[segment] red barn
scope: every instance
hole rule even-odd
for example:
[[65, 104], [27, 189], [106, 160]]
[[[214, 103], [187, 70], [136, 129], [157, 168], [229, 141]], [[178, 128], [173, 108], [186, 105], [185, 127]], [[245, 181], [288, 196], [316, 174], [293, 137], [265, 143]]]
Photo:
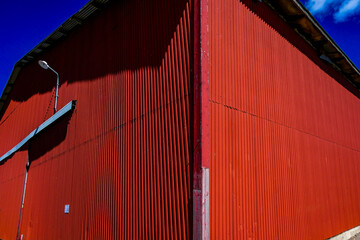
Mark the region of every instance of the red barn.
[[[122, 1], [92, 0], [47, 38], [17, 62], [0, 100], [0, 239], [250, 239], [324, 239], [332, 237], [360, 225], [360, 128], [358, 121], [360, 114], [360, 72], [348, 58], [297, 0], [260, 1], [250, 0], [128, 0]], [[37, 64], [42, 59], [42, 68]]]

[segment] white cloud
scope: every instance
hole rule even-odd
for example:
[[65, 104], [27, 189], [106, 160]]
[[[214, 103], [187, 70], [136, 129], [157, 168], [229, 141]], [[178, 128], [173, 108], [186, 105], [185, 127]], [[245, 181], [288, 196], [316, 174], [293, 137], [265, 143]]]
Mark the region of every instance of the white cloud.
[[349, 19], [349, 17], [351, 17], [359, 13], [360, 9], [360, 0], [350, 0], [346, 1], [341, 5], [339, 9], [333, 16], [335, 21], [338, 22], [343, 22]]
[[308, 0], [305, 5], [309, 9], [312, 14], [317, 16], [320, 17], [324, 17], [330, 15], [333, 17], [335, 22], [343, 22], [348, 20], [352, 17], [359, 13], [360, 13], [360, 0]]
[[310, 0], [306, 3], [306, 7], [314, 14], [321, 12], [326, 10], [330, 4], [331, 0]]

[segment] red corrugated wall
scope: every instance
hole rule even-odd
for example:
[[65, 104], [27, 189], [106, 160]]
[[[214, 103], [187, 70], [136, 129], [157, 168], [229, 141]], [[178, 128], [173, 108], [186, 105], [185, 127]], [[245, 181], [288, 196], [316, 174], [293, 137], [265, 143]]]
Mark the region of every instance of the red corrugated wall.
[[[59, 44], [41, 56], [60, 74], [59, 109], [71, 100], [78, 100], [75, 111], [58, 122], [21, 151], [0, 166], [0, 238], [15, 239], [28, 149], [31, 163], [29, 172], [20, 232], [24, 240], [38, 239], [188, 239], [190, 235], [191, 196], [190, 191], [190, 90], [191, 41], [191, 26], [192, 2], [184, 0], [178, 1], [157, 0], [153, 1], [138, 0], [114, 2], [93, 19], [88, 21]], [[35, 61], [21, 71], [9, 98], [9, 102], [0, 122], [0, 155], [8, 151], [51, 115], [54, 102], [53, 96], [56, 79], [55, 75], [40, 68]], [[70, 204], [70, 214], [64, 214], [64, 204]]]
[[25, 172], [25, 167], [27, 159], [27, 150], [18, 152], [11, 157], [8, 161], [0, 166], [0, 227], [1, 239], [16, 239], [17, 230], [18, 226], [20, 210], [22, 196], [23, 192], [23, 188]]
[[210, 88], [210, 148], [210, 235], [212, 239], [325, 239], [345, 231], [360, 224], [360, 129], [359, 125], [360, 111], [360, 100], [338, 82], [346, 82], [340, 75], [319, 60], [315, 51], [304, 41], [275, 13], [263, 3], [250, 0], [209, 0]]

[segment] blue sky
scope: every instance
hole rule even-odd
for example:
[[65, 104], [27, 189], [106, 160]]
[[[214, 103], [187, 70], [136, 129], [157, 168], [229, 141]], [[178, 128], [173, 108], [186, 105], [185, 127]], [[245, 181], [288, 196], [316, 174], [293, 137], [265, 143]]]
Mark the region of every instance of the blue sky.
[[28, 52], [49, 35], [59, 26], [89, 1], [87, 0], [15, 0], [10, 1], [4, 1], [1, 3], [0, 14], [0, 89], [1, 93], [11, 73], [15, 63], [23, 57]]
[[339, 46], [355, 65], [360, 69], [360, 0], [300, 0], [307, 8], [327, 32], [330, 36]]
[[[87, 0], [53, 0], [49, 1], [41, 0], [14, 0], [3, 2], [0, 9], [0, 90], [1, 93], [12, 71], [14, 64], [28, 52], [51, 33], [67, 19], [89, 1]], [[360, 67], [360, 0], [300, 0], [310, 11], [324, 28], [340, 47], [350, 58], [359, 69]]]

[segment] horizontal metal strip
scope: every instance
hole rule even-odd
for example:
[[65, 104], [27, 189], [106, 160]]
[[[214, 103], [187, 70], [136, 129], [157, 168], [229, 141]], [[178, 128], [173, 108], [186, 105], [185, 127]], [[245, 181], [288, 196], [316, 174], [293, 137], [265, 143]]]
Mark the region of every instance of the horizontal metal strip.
[[72, 100], [66, 105], [61, 109], [54, 114], [54, 115], [44, 122], [34, 130], [18, 144], [0, 158], [0, 162], [4, 160], [13, 154], [17, 151], [23, 146], [31, 139], [58, 120], [60, 118], [66, 114], [74, 109], [76, 104], [76, 100]]

